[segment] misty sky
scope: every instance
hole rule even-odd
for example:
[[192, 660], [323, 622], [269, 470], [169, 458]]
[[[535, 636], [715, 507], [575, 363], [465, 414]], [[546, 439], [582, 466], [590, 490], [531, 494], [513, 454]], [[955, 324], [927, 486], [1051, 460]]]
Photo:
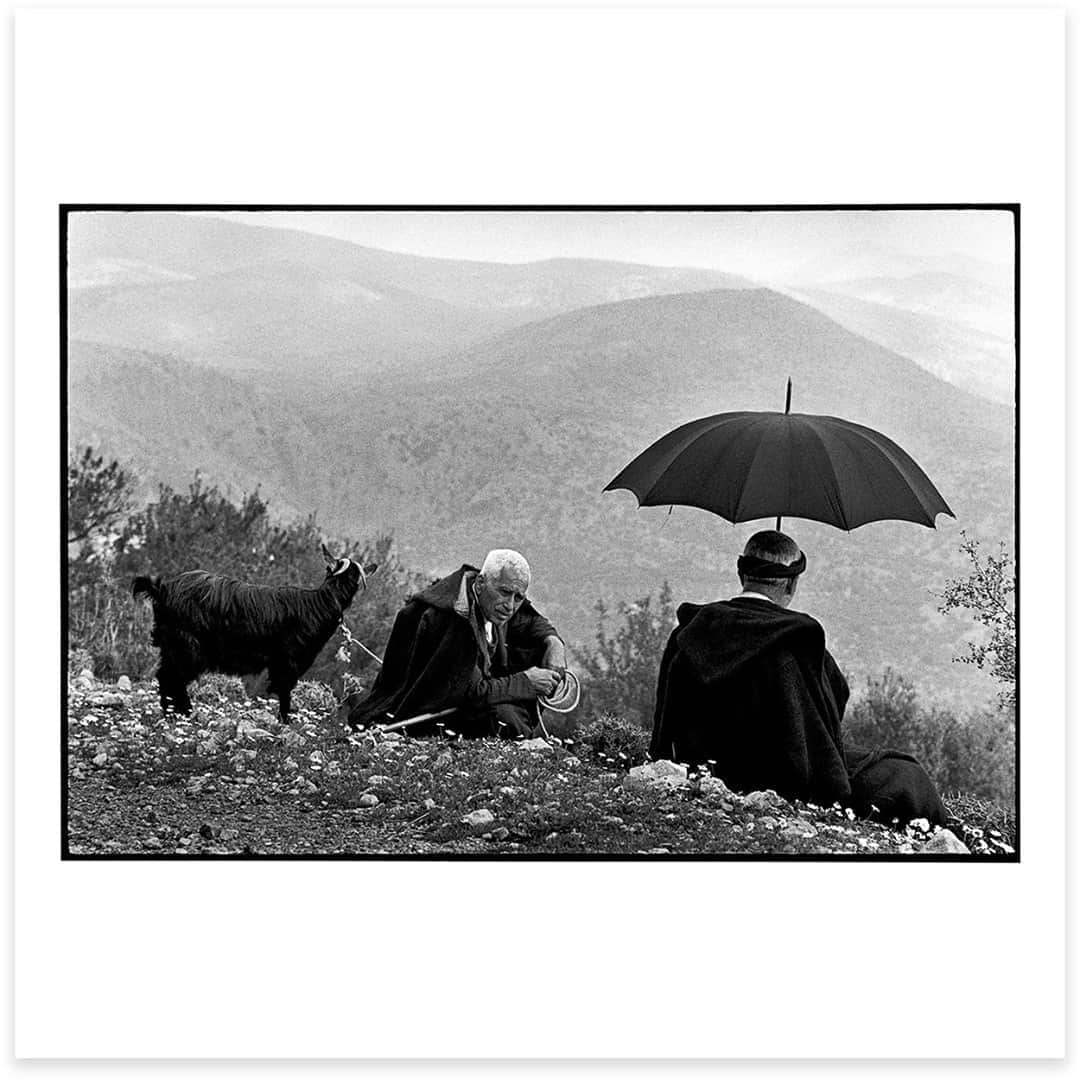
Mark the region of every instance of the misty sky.
[[301, 229], [393, 251], [443, 258], [517, 262], [563, 257], [607, 259], [667, 266], [691, 266], [724, 270], [764, 279], [794, 281], [945, 270], [1000, 283], [1010, 278], [1013, 250], [1013, 219], [1002, 211], [889, 211], [560, 211], [405, 211], [371, 212], [278, 211], [219, 215], [249, 223]]

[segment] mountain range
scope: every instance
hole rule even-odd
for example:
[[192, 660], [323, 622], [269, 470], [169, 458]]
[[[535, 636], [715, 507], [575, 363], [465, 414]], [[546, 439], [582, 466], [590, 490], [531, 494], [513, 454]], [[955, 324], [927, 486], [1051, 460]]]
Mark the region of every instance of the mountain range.
[[759, 522], [737, 527], [690, 508], [638, 509], [629, 492], [603, 493], [603, 487], [635, 454], [675, 425], [705, 414], [742, 409], [782, 409], [786, 378], [794, 379], [792, 411], [843, 416], [889, 434], [925, 468], [957, 516], [930, 530], [905, 522], [874, 523], [848, 534], [811, 522], [786, 522], [810, 556], [799, 602], [823, 621], [840, 664], [858, 680], [892, 666], [909, 674], [934, 702], [980, 704], [995, 692], [984, 675], [951, 659], [975, 633], [969, 619], [938, 614], [932, 592], [966, 568], [958, 551], [960, 529], [994, 547], [1013, 535], [1013, 411], [919, 365], [884, 342], [898, 327], [949, 354], [949, 334], [988, 334], [964, 322], [853, 297], [794, 296], [716, 272], [574, 260], [507, 266], [401, 256], [330, 239], [185, 215], [73, 216], [68, 255], [69, 442], [91, 444], [131, 464], [146, 482], [186, 486], [195, 470], [238, 493], [258, 486], [282, 515], [316, 511], [329, 534], [359, 538], [390, 529], [406, 564], [433, 575], [481, 558], [488, 546], [517, 546], [533, 563], [535, 600], [573, 643], [592, 640], [596, 600], [632, 602], [670, 581], [677, 599], [706, 600], [735, 591], [734, 557]]

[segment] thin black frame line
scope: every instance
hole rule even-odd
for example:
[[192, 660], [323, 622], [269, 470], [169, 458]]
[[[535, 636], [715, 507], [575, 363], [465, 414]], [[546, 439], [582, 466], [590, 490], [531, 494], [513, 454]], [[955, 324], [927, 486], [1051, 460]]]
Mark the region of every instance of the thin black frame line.
[[69, 846], [68, 818], [69, 750], [67, 704], [67, 674], [70, 634], [68, 545], [69, 511], [67, 493], [68, 429], [68, 346], [67, 323], [68, 300], [67, 283], [67, 214], [61, 209], [59, 220], [59, 301], [58, 311], [60, 322], [60, 453], [59, 457], [61, 501], [60, 513], [61, 621], [61, 670], [63, 681], [61, 689], [61, 746], [60, 763], [61, 859], [71, 857]]
[[60, 208], [69, 212], [187, 212], [196, 211], [219, 212], [416, 212], [420, 211], [475, 212], [642, 212], [743, 212], [934, 211], [1010, 211], [1019, 209], [1019, 203], [894, 203], [774, 204], [517, 204], [466, 203], [396, 204], [182, 203], [63, 203]]
[[1017, 854], [952, 854], [929, 852], [902, 854], [873, 854], [864, 852], [817, 854], [787, 852], [769, 853], [693, 852], [658, 854], [595, 852], [538, 852], [505, 853], [461, 852], [451, 854], [431, 853], [324, 852], [290, 853], [194, 852], [188, 855], [169, 852], [145, 852], [73, 853], [67, 857], [72, 861], [196, 862], [202, 863], [222, 861], [295, 862], [354, 862], [359, 861], [453, 863], [462, 861], [519, 863], [524, 861], [557, 862], [788, 862], [811, 863], [861, 862], [879, 864], [885, 862], [1000, 864], [1017, 864]]
[[[1021, 283], [1020, 202], [995, 203], [750, 204], [366, 204], [253, 204], [59, 203], [59, 261], [61, 488], [61, 660], [65, 674], [69, 635], [69, 606], [66, 537], [67, 528], [66, 471], [68, 426], [67, 247], [67, 217], [74, 212], [117, 211], [127, 212], [220, 210], [225, 211], [291, 210], [368, 212], [375, 211], [514, 211], [569, 212], [573, 211], [708, 212], [891, 211], [914, 210], [1005, 211], [1012, 213], [1014, 226], [1014, 419], [1015, 681], [1016, 704], [1014, 764], [1015, 852], [1010, 855], [930, 856], [897, 854], [800, 856], [795, 854], [675, 854], [661, 857], [675, 860], [746, 861], [907, 861], [1020, 862], [1022, 829], [1021, 798], [1020, 544], [1020, 287]], [[67, 694], [61, 696], [61, 858], [75, 860], [100, 859], [227, 858], [253, 860], [338, 858], [353, 861], [367, 859], [450, 861], [474, 859], [494, 861], [519, 861], [526, 859], [581, 861], [648, 861], [649, 855], [565, 854], [457, 854], [453, 856], [428, 855], [324, 854], [298, 855], [274, 854], [183, 856], [145, 854], [115, 855], [70, 852], [68, 832], [68, 783]]]
[[1014, 618], [1015, 646], [1014, 664], [1015, 676], [1014, 766], [1015, 816], [1015, 850], [1019, 862], [1022, 849], [1021, 779], [1021, 705], [1020, 642], [1021, 612], [1020, 581], [1020, 532], [1021, 510], [1020, 473], [1020, 391], [1021, 320], [1020, 316], [1021, 294], [1021, 210], [1018, 203], [1013, 211], [1014, 229], [1014, 339], [1015, 361], [1014, 417]]

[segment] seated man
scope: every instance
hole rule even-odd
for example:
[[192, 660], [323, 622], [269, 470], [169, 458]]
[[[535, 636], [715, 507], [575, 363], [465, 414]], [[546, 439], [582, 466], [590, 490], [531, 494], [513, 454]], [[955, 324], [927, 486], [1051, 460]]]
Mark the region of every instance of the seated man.
[[924, 818], [943, 825], [947, 816], [931, 780], [916, 760], [896, 751], [868, 751], [844, 746], [841, 724], [849, 692], [846, 681], [826, 647], [823, 627], [809, 615], [789, 610], [807, 561], [797, 544], [785, 534], [769, 530], [752, 535], [737, 563], [742, 592], [732, 600], [679, 606], [677, 622], [661, 661], [650, 755], [705, 766], [736, 791], [772, 789], [784, 796], [829, 805], [836, 801], [869, 815], [873, 806], [882, 820]]
[[[348, 722], [353, 728], [388, 723], [455, 707], [456, 713], [443, 719], [445, 726], [464, 735], [534, 736], [540, 725], [539, 699], [553, 693], [565, 669], [565, 647], [552, 624], [525, 598], [532, 576], [527, 561], [516, 551], [499, 549], [489, 552], [480, 569], [467, 565], [410, 598], [395, 619], [382, 666], [368, 695], [348, 703]], [[412, 735], [434, 732], [435, 721], [425, 721], [409, 729]]]

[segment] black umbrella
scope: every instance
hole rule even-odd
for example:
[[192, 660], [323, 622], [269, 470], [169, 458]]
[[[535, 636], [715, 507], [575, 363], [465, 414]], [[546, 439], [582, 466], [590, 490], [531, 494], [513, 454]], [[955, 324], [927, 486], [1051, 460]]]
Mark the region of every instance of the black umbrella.
[[626, 489], [634, 493], [640, 506], [687, 505], [710, 511], [734, 523], [776, 516], [778, 531], [783, 515], [818, 521], [848, 530], [875, 520], [908, 520], [933, 528], [938, 512], [955, 516], [927, 476], [907, 453], [880, 432], [836, 417], [790, 413], [791, 383], [788, 379], [786, 412], [731, 412], [695, 420], [668, 433], [631, 461], [603, 490]]

